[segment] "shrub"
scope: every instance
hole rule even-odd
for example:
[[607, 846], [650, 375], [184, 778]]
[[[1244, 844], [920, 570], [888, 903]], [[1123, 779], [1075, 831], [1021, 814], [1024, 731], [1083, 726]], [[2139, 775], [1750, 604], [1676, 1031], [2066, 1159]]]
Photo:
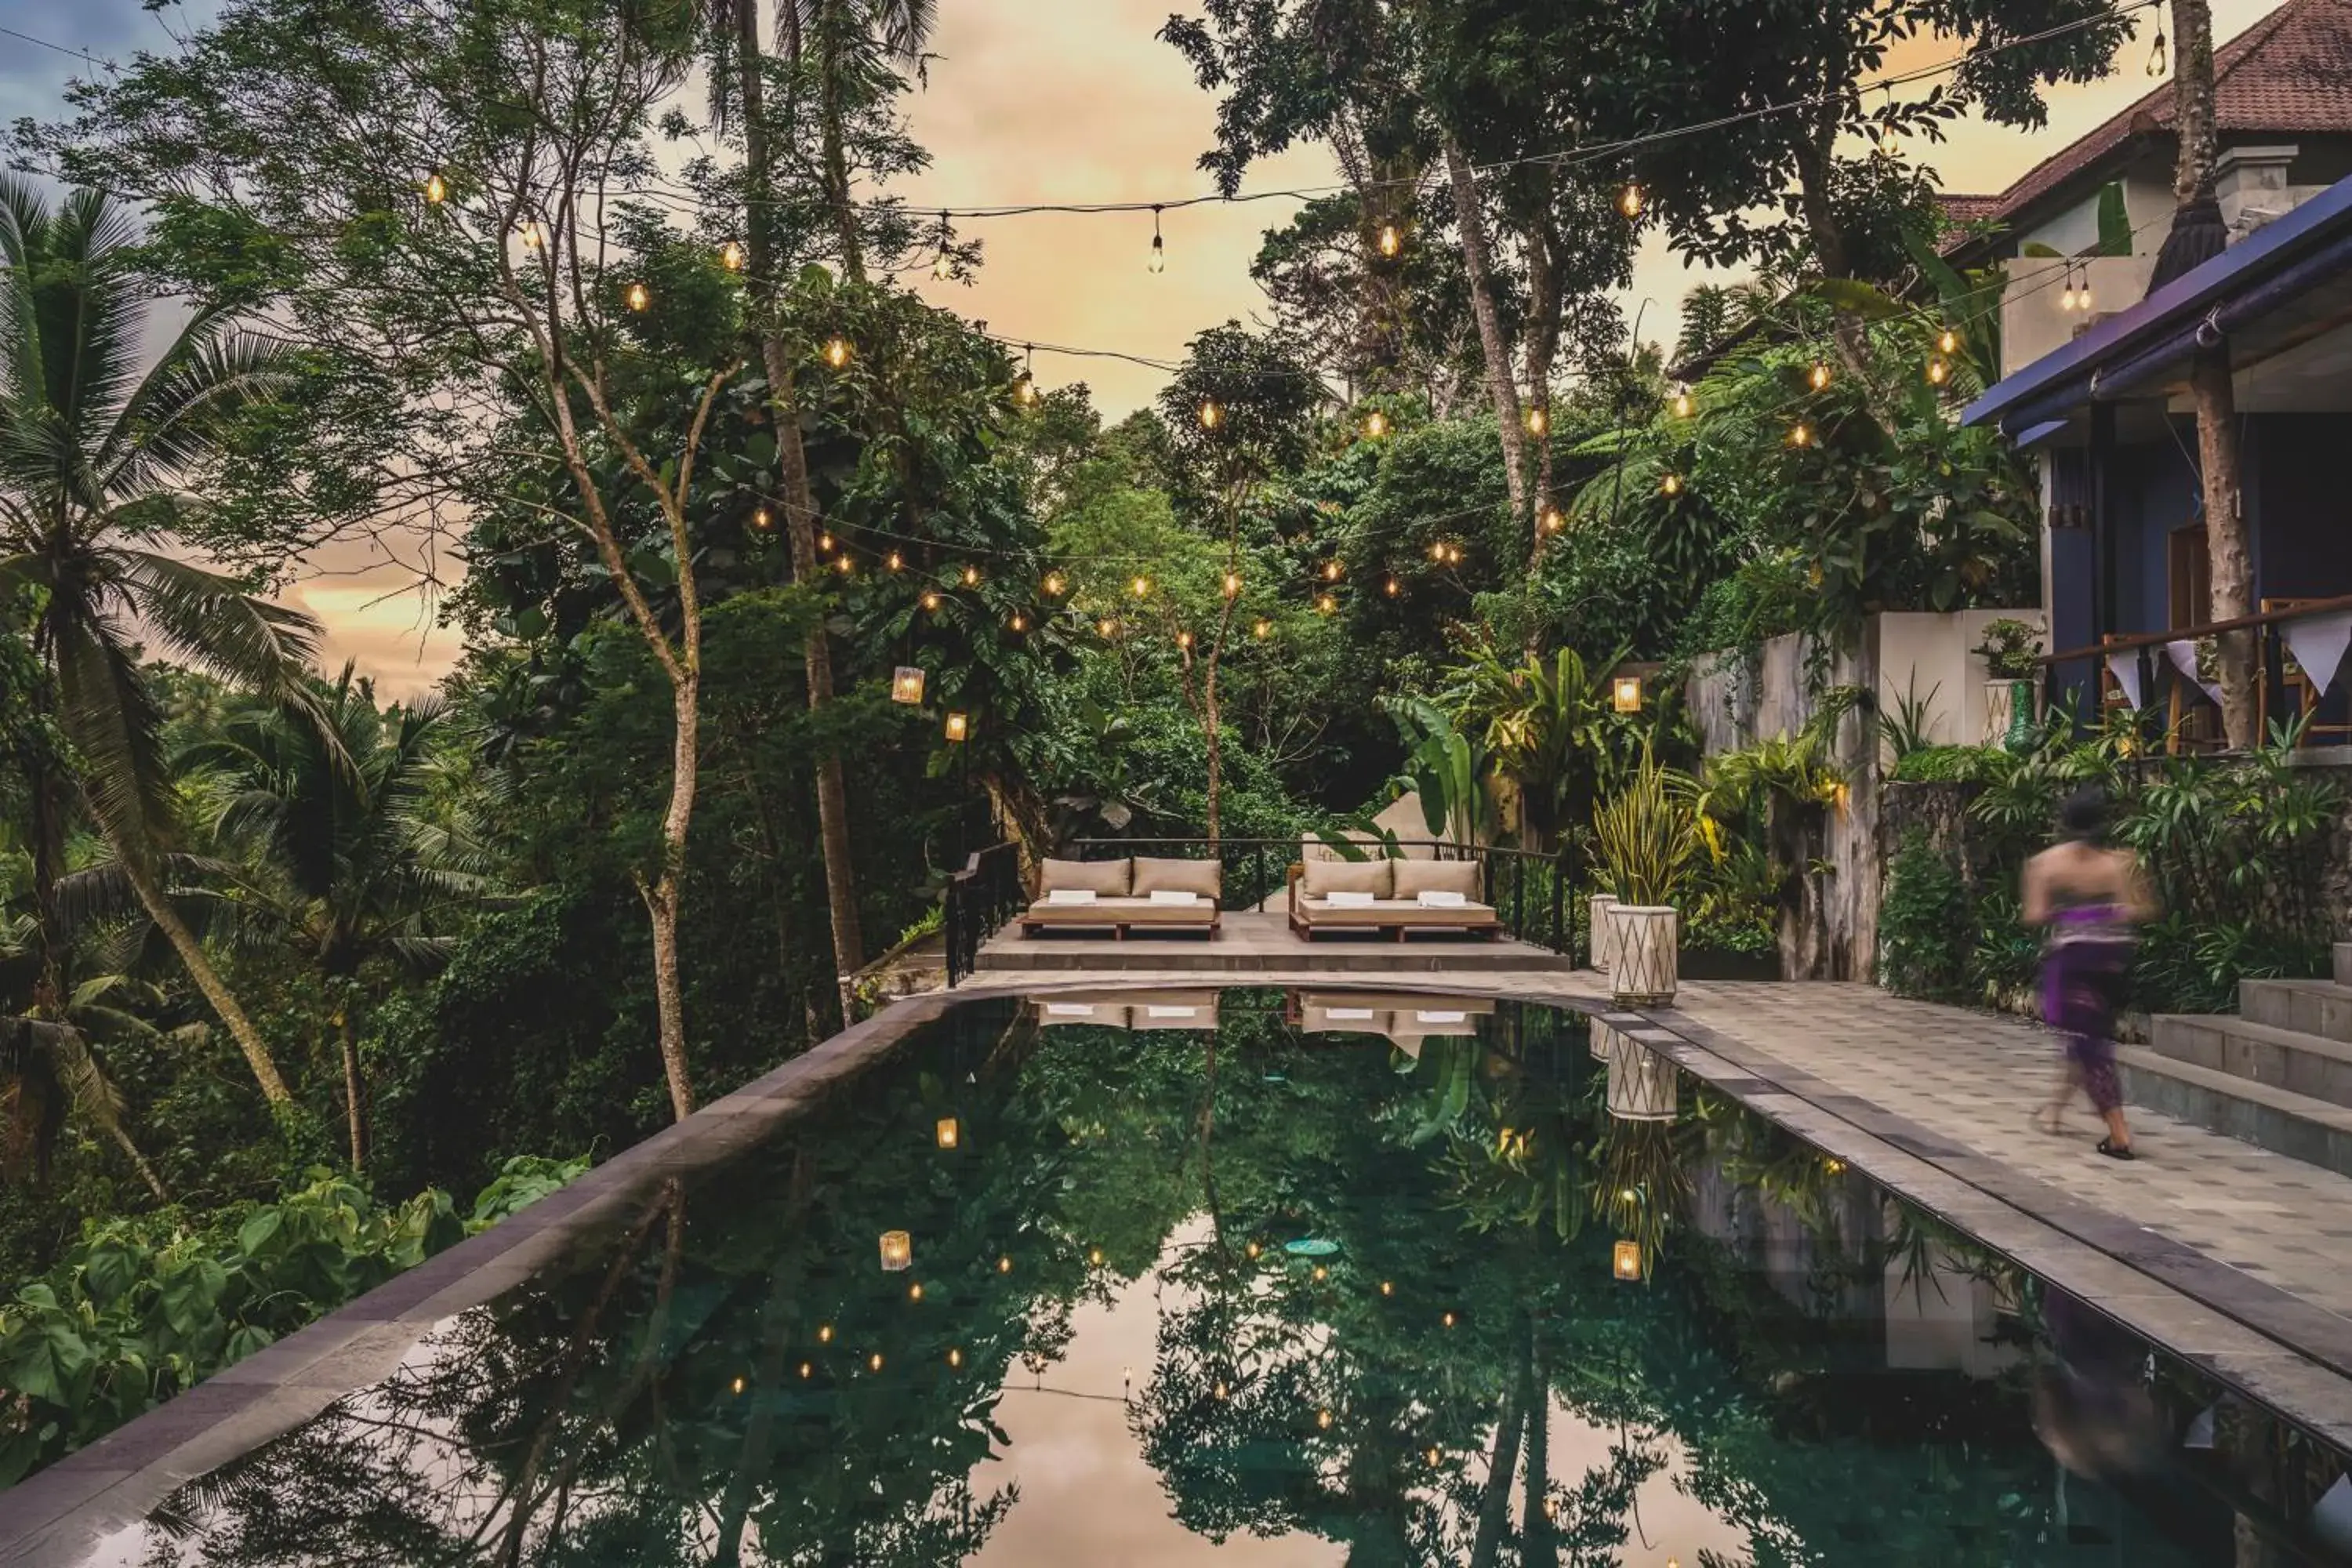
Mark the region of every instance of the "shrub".
[[1907, 833], [1892, 864], [1890, 881], [1879, 916], [1879, 955], [1882, 985], [1899, 994], [1934, 1000], [1962, 1000], [1969, 995], [1970, 935], [1974, 928], [1967, 890], [1959, 872], [1933, 845], [1923, 831]]
[[1901, 754], [1891, 775], [1895, 781], [1920, 783], [1966, 783], [1979, 776], [1989, 747], [1939, 743], [1922, 746]]

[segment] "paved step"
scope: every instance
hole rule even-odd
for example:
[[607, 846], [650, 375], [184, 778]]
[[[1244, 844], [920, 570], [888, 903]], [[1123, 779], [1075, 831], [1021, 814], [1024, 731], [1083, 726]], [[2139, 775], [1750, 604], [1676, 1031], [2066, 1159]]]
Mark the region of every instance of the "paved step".
[[2127, 1109], [2145, 1108], [2340, 1174], [2352, 1176], [2352, 1110], [2136, 1047], [2118, 1047], [2118, 1068]]
[[2315, 979], [2244, 980], [2240, 986], [2240, 1012], [2248, 1021], [2352, 1044], [2352, 985]]
[[2352, 986], [2352, 942], [2333, 944], [2333, 973], [2336, 984]]
[[2150, 1047], [2155, 1054], [2339, 1106], [2352, 1108], [2352, 1044], [2231, 1016], [2158, 1016], [2151, 1019]]

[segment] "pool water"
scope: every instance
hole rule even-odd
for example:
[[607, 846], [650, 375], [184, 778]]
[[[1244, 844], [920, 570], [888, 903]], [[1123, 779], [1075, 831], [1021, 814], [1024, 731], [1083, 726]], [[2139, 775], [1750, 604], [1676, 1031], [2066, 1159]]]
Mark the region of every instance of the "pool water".
[[660, 1182], [602, 1245], [435, 1331], [394, 1374], [184, 1489], [98, 1560], [141, 1564], [1124, 1564], [1415, 1565], [2258, 1564], [2336, 1562], [2309, 1516], [2344, 1471], [2341, 1456], [2248, 1406], [1631, 1043], [1557, 1010], [1447, 998], [1229, 990], [964, 1004], [748, 1154], [704, 1176]]

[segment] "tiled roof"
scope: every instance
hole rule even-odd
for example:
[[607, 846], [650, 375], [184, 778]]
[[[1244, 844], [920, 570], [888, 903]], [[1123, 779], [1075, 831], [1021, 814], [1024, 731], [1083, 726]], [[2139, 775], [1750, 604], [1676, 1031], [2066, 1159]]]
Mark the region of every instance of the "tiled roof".
[[[2298, 133], [2352, 132], [2352, 0], [2290, 0], [2215, 52], [2217, 132]], [[1953, 216], [2008, 218], [2106, 158], [2134, 135], [2170, 129], [2174, 112], [2174, 87], [2168, 79], [2122, 112], [2028, 172], [1995, 200], [1990, 211], [1954, 212]], [[1944, 197], [1947, 210], [1984, 197]]]
[[2001, 195], [1938, 193], [1937, 200], [1945, 216], [1953, 223], [1971, 223], [1997, 216], [2002, 210], [2004, 198]]

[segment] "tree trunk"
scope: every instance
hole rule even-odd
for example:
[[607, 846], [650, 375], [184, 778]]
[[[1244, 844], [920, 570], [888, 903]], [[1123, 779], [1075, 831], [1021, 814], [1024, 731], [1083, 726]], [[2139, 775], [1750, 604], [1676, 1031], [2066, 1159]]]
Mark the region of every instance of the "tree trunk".
[[[2256, 611], [2252, 554], [2241, 503], [2237, 420], [2227, 343], [2198, 357], [2192, 374], [2210, 576], [2210, 618], [2219, 622], [2251, 616]], [[2252, 628], [2219, 634], [2219, 681], [2225, 733], [2231, 748], [2244, 750], [2259, 744], [2257, 634]]]
[[1526, 1465], [1522, 1521], [1521, 1568], [1559, 1568], [1559, 1542], [1549, 1499], [1549, 1399], [1545, 1380], [1538, 1376], [1533, 1321], [1523, 1330], [1522, 1402], [1527, 1413]]
[[693, 1111], [695, 1104], [687, 1050], [681, 969], [677, 936], [688, 837], [698, 780], [698, 668], [689, 665], [673, 686], [674, 733], [672, 786], [664, 823], [662, 870], [649, 886], [640, 878], [638, 889], [648, 910], [653, 938], [660, 1049], [676, 1118], [682, 1121]]
[[363, 1170], [365, 1152], [364, 1121], [358, 1052], [348, 1002], [338, 1010], [335, 1019], [343, 1070], [351, 1167], [355, 1176]]
[[843, 30], [852, 25], [852, 18], [842, 14], [841, 0], [828, 0], [821, 25], [820, 44], [824, 64], [820, 104], [824, 175], [828, 197], [836, 221], [840, 264], [845, 279], [862, 280], [864, 277], [857, 212], [853, 202], [845, 153], [838, 63]]
[[[848, 826], [845, 783], [838, 753], [825, 752], [815, 760], [815, 791], [836, 969], [835, 990], [845, 1018], [850, 979], [865, 963]], [[793, 378], [782, 341], [769, 335], [760, 340], [784, 485], [786, 534], [796, 582], [815, 582], [817, 511], [793, 395]], [[773, 247], [770, 240], [771, 143], [765, 115], [758, 0], [737, 0], [737, 42], [751, 195], [747, 251], [752, 275], [759, 286], [773, 288]], [[820, 621], [806, 635], [804, 656], [809, 707], [815, 713], [833, 699], [835, 688], [827, 631]]]
[[1457, 142], [1449, 134], [1444, 141], [1444, 153], [1464, 254], [1465, 266], [1504, 455], [1507, 492], [1515, 519], [1524, 527], [1533, 521], [1527, 493], [1526, 449], [1521, 410], [1496, 298], [1480, 197], [1474, 174]]
[[173, 947], [195, 986], [227, 1029], [244, 1055], [267, 1100], [276, 1108], [290, 1106], [293, 1099], [261, 1036], [215, 969], [197, 939], [169, 903], [149, 870], [132, 860], [118, 842], [114, 847], [119, 862], [144, 908]]
[[1488, 1464], [1470, 1562], [1474, 1568], [1493, 1568], [1501, 1541], [1507, 1529], [1512, 1482], [1518, 1465], [1518, 1450], [1522, 1426], [1528, 1413], [1519, 1405], [1517, 1385], [1503, 1400]]

